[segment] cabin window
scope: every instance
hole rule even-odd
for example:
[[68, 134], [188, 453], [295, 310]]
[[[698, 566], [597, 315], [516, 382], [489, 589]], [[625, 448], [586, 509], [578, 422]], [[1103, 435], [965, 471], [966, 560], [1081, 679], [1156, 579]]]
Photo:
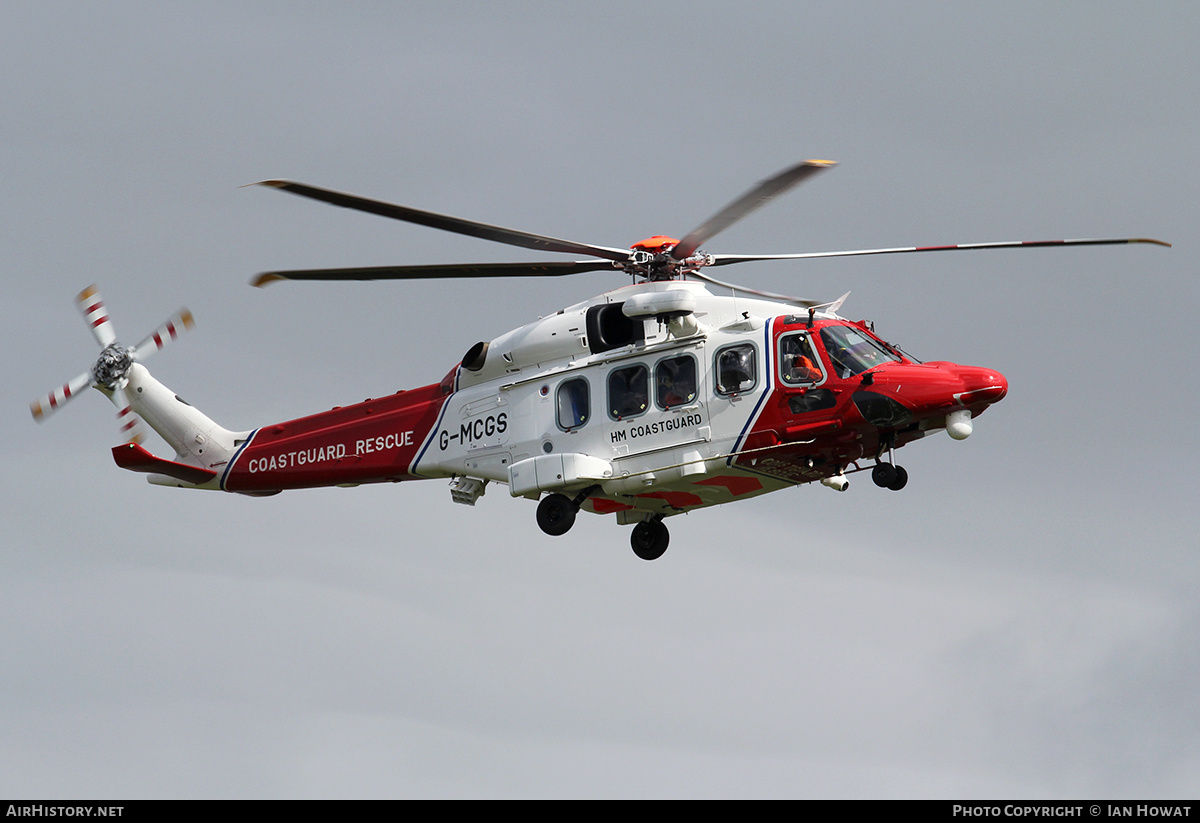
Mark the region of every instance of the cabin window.
[[649, 377], [647, 367], [641, 364], [612, 370], [608, 379], [608, 391], [609, 413], [612, 418], [619, 420], [637, 416], [646, 412], [649, 400]]
[[757, 365], [756, 350], [753, 344], [746, 343], [727, 347], [718, 351], [715, 360], [717, 377], [716, 382], [716, 393], [727, 396], [749, 392], [754, 389], [757, 381]]
[[563, 382], [559, 385], [556, 395], [557, 421], [559, 428], [569, 431], [582, 427], [588, 421], [590, 414], [590, 392], [588, 382], [583, 378], [575, 378]]
[[689, 404], [695, 400], [697, 393], [697, 369], [695, 359], [689, 354], [660, 361], [655, 367], [656, 404], [661, 408], [668, 409]]
[[823, 381], [824, 376], [819, 360], [806, 333], [787, 334], [780, 339], [779, 350], [779, 365], [781, 378], [784, 383], [790, 385], [814, 384]]

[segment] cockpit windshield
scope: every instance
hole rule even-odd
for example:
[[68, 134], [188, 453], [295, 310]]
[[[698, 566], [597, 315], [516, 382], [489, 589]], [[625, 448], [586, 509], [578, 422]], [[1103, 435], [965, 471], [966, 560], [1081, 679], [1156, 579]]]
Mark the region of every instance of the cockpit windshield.
[[880, 343], [859, 330], [847, 326], [833, 325], [821, 329], [821, 338], [835, 373], [841, 378], [846, 378], [856, 375], [882, 363], [900, 361], [901, 357], [885, 348]]

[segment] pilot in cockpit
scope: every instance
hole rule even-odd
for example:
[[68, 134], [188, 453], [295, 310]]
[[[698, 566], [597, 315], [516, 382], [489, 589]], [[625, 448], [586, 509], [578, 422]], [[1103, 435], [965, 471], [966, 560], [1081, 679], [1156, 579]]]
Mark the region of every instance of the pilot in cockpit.
[[807, 338], [803, 335], [795, 335], [784, 338], [782, 346], [781, 360], [783, 379], [788, 383], [812, 383], [819, 382], [823, 376], [822, 372], [818, 366], [807, 343]]

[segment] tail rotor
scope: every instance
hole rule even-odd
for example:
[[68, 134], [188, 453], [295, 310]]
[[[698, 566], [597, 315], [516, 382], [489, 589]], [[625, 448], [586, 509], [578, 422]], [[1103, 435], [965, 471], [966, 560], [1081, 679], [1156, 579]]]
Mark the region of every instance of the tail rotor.
[[76, 305], [101, 348], [99, 356], [88, 371], [74, 378], [45, 396], [31, 403], [31, 413], [36, 421], [41, 422], [87, 388], [96, 388], [108, 396], [117, 408], [118, 427], [126, 443], [141, 443], [144, 438], [144, 428], [125, 391], [133, 364], [142, 362], [194, 324], [193, 315], [186, 309], [181, 309], [133, 348], [127, 347], [118, 341], [105, 304], [95, 285], [83, 290], [76, 298]]

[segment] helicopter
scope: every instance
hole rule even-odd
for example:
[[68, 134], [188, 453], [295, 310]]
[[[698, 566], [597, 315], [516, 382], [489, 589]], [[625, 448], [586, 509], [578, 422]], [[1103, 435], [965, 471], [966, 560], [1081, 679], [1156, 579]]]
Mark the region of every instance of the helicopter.
[[[669, 546], [668, 517], [814, 482], [846, 492], [850, 475], [867, 471], [877, 487], [898, 492], [908, 483], [908, 472], [894, 460], [896, 450], [940, 431], [961, 442], [971, 435], [975, 420], [1008, 393], [1007, 379], [997, 370], [942, 361], [921, 362], [874, 332], [873, 324], [839, 316], [846, 296], [824, 304], [736, 285], [710, 277], [707, 268], [750, 262], [961, 250], [1165, 242], [1144, 238], [1007, 242], [768, 255], [716, 255], [700, 250], [713, 236], [802, 182], [837, 164], [807, 159], [760, 182], [681, 239], [656, 234], [626, 249], [581, 243], [480, 223], [284, 180], [267, 180], [258, 184], [321, 202], [423, 226], [539, 251], [584, 256], [583, 260], [288, 270], [261, 273], [250, 282], [259, 287], [280, 281], [562, 276], [601, 271], [625, 273], [631, 282], [485, 341], [474, 342], [439, 382], [252, 430], [234, 431], [218, 425], [152, 377], [143, 362], [194, 323], [184, 308], [134, 347], [119, 343], [103, 300], [93, 285], [75, 299], [102, 352], [89, 369], [30, 406], [35, 419], [41, 421], [87, 388], [96, 388], [116, 404], [123, 443], [111, 449], [116, 463], [158, 485], [266, 496], [293, 489], [448, 478], [452, 502], [474, 506], [491, 483], [537, 503], [536, 523], [548, 536], [566, 535], [580, 511], [614, 516], [618, 524], [632, 526], [630, 544], [638, 558], [656, 560]], [[143, 447], [145, 423], [176, 452], [170, 460]]]

